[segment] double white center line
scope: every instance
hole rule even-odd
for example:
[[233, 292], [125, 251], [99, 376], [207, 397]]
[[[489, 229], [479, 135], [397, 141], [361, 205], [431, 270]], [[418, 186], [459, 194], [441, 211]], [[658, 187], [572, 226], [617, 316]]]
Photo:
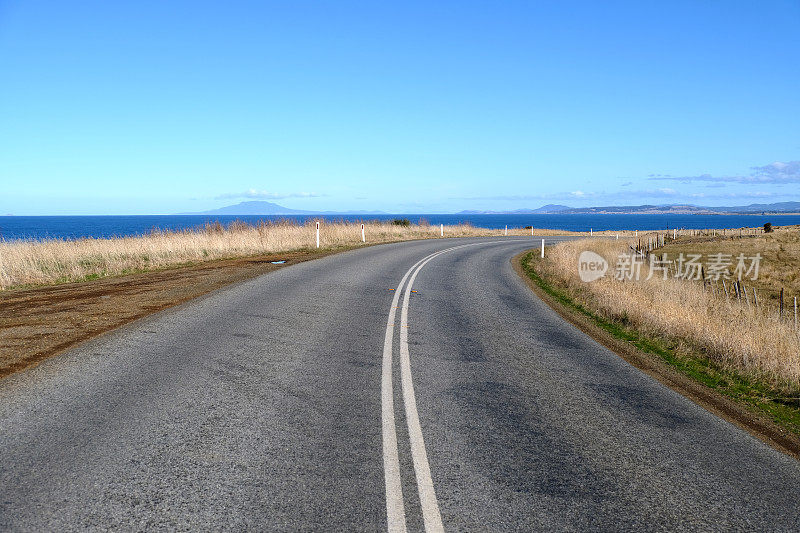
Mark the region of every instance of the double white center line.
[[382, 419], [383, 453], [386, 494], [387, 524], [389, 532], [406, 532], [406, 524], [400, 472], [394, 411], [392, 370], [393, 362], [392, 350], [397, 309], [401, 293], [405, 284], [402, 305], [399, 332], [401, 384], [413, 463], [424, 524], [426, 532], [443, 532], [443, 527], [432, 479], [417, 409], [412, 377], [408, 344], [408, 317], [409, 301], [414, 281], [420, 270], [431, 260], [439, 255], [456, 249], [486, 243], [473, 243], [454, 247], [430, 254], [411, 267], [402, 278], [395, 292], [388, 315], [384, 344], [382, 368]]

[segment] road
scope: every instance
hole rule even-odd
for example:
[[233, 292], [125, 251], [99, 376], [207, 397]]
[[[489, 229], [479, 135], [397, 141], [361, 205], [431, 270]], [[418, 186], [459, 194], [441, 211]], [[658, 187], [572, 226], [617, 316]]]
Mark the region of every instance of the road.
[[661, 530], [791, 530], [800, 528], [800, 468], [797, 463], [640, 372], [564, 321], [533, 294], [511, 268], [512, 256], [539, 243], [538, 239], [508, 238], [420, 241], [370, 247], [298, 264], [233, 286], [117, 330], [31, 369], [0, 381], [0, 529], [27, 531], [100, 529], [408, 531]]

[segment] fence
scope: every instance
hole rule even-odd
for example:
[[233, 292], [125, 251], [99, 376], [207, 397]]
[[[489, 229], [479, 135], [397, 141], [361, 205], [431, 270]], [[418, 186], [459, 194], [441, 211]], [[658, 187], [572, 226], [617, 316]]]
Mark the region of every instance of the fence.
[[[652, 253], [668, 243], [675, 242], [680, 236], [695, 236], [741, 238], [764, 234], [763, 228], [740, 228], [738, 229], [707, 229], [675, 230], [663, 233], [655, 232], [646, 233], [633, 244], [628, 245], [632, 252], [640, 257], [651, 267], [657, 260], [660, 269], [666, 269], [664, 275], [688, 281], [698, 281], [702, 283], [703, 290], [708, 292], [715, 297], [723, 299], [730, 303], [735, 302], [750, 310], [763, 313], [765, 318], [790, 323], [796, 332], [800, 334], [798, 315], [798, 307], [797, 296], [788, 296], [784, 288], [771, 292], [761, 287], [761, 297], [754, 286], [746, 287], [741, 279], [732, 279], [728, 277], [709, 276], [705, 268], [701, 268], [700, 279], [680, 277], [678, 262], [665, 260], [663, 254], [659, 255]], [[773, 296], [775, 301], [774, 308], [766, 303], [772, 299], [768, 296]]]

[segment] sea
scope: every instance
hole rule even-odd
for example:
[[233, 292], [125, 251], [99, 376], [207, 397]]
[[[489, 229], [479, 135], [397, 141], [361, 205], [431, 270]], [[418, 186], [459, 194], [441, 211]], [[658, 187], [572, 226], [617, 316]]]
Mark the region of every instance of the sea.
[[271, 216], [195, 215], [130, 215], [108, 216], [0, 216], [0, 240], [17, 240], [104, 238], [142, 235], [157, 230], [180, 230], [198, 228], [208, 223], [218, 222], [225, 225], [235, 221], [256, 224], [260, 221], [292, 220], [301, 223], [312, 220], [357, 222], [371, 220], [407, 219], [414, 223], [424, 220], [433, 225], [467, 223], [483, 228], [516, 228], [530, 226], [541, 228], [575, 231], [630, 230], [649, 230], [756, 227], [768, 222], [775, 226], [800, 225], [800, 215], [762, 215], [639, 214], [404, 214], [380, 215], [313, 215]]

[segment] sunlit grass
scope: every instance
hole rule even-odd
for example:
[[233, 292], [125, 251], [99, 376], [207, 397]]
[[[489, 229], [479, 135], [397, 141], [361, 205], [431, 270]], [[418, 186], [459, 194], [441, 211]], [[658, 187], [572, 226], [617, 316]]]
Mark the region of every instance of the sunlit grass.
[[[764, 305], [757, 307], [713, 293], [700, 282], [654, 276], [649, 280], [619, 282], [609, 275], [590, 283], [582, 282], [578, 274], [578, 255], [585, 250], [592, 250], [605, 258], [613, 270], [619, 254], [629, 252], [629, 242], [622, 240], [578, 240], [559, 244], [549, 249], [546, 258], [535, 262], [536, 270], [549, 281], [568, 293], [572, 299], [605, 318], [636, 329], [649, 336], [667, 339], [676, 346], [678, 353], [701, 354], [714, 363], [788, 390], [800, 390], [800, 338], [792, 320], [779, 320], [773, 306]], [[795, 263], [791, 266], [773, 268], [772, 272], [791, 272], [799, 266]], [[787, 248], [797, 240], [783, 240], [782, 245]], [[753, 250], [763, 246], [753, 239]], [[647, 277], [646, 265], [641, 272]], [[794, 257], [790, 252], [785, 257]]]
[[[177, 231], [156, 231], [143, 236], [104, 239], [96, 238], [69, 240], [13, 241], [0, 242], [0, 290], [16, 287], [82, 281], [132, 272], [138, 272], [212, 260], [316, 249], [315, 234], [315, 221], [311, 220], [302, 225], [291, 221], [263, 222], [255, 226], [237, 222], [224, 226], [217, 223], [193, 230]], [[389, 222], [365, 221], [366, 244], [440, 237], [440, 226], [425, 224], [398, 224]], [[320, 221], [320, 239], [322, 249], [338, 249], [361, 245], [361, 223], [340, 221], [332, 223]], [[444, 237], [501, 236], [505, 230], [492, 230], [461, 224], [445, 226]], [[529, 235], [531, 230], [511, 229], [508, 235]], [[554, 230], [535, 230], [540, 235], [565, 234]]]

